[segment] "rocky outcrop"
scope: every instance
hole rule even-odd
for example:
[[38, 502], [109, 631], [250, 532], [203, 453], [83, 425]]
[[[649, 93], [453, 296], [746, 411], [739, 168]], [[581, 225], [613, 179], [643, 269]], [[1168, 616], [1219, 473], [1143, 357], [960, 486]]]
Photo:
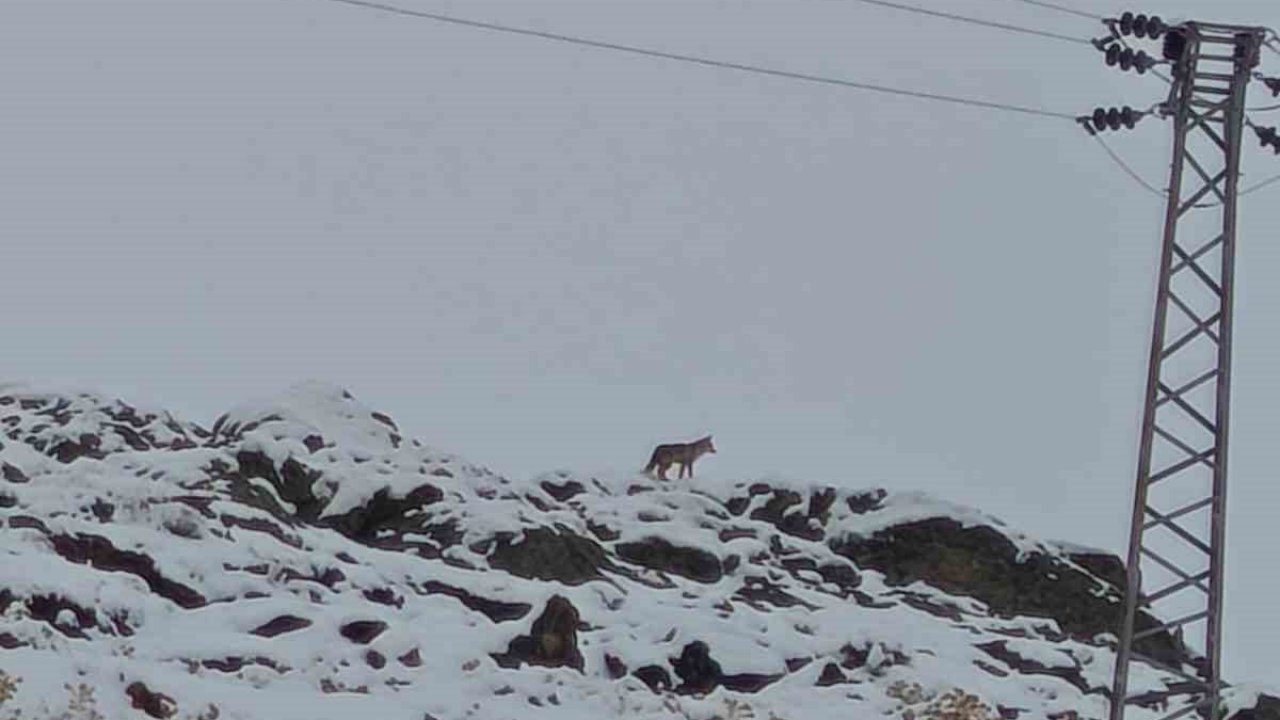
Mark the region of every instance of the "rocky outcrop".
[[716, 583], [723, 575], [723, 567], [718, 557], [706, 551], [697, 548], [677, 546], [660, 537], [651, 537], [641, 541], [621, 543], [614, 546], [615, 551], [620, 559], [646, 568], [676, 575], [702, 583]]
[[602, 577], [601, 571], [609, 566], [605, 551], [598, 543], [563, 529], [537, 528], [528, 530], [520, 540], [513, 542], [510, 536], [499, 537], [488, 560], [489, 566], [520, 577], [559, 581], [573, 586]]
[[[859, 565], [882, 572], [889, 583], [903, 586], [920, 580], [945, 592], [973, 597], [987, 604], [993, 611], [1006, 616], [1039, 616], [1053, 619], [1069, 635], [1090, 641], [1102, 633], [1119, 634], [1123, 608], [1124, 579], [1101, 557], [1090, 558], [1091, 565], [1109, 570], [1107, 579], [1079, 570], [1057, 557], [1037, 552], [1021, 558], [1016, 547], [1006, 536], [990, 526], [966, 527], [951, 518], [932, 518], [891, 527], [867, 537], [836, 538], [829, 543], [832, 550]], [[1169, 633], [1161, 633], [1142, 640], [1138, 648], [1143, 654], [1177, 667], [1188, 658], [1183, 648]], [[1153, 627], [1155, 622], [1149, 615], [1139, 614], [1138, 629]]]
[[578, 647], [578, 629], [580, 622], [578, 610], [564, 597], [557, 595], [549, 599], [542, 614], [535, 620], [528, 635], [521, 635], [512, 640], [506, 652], [492, 656], [501, 667], [514, 668], [524, 664], [548, 667], [568, 667], [582, 671], [584, 663], [582, 655]]

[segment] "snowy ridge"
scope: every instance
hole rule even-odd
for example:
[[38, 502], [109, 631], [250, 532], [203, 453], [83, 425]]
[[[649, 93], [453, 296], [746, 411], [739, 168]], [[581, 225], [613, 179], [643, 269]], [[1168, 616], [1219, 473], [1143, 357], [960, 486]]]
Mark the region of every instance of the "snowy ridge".
[[[310, 383], [230, 411], [208, 429], [87, 393], [59, 394], [6, 386], [0, 395], [0, 670], [23, 681], [0, 707], [0, 717], [55, 718], [69, 704], [64, 684], [88, 686], [103, 718], [210, 717], [274, 720], [369, 717], [406, 720], [480, 718], [804, 718], [905, 717], [962, 708], [938, 717], [1057, 719], [1104, 718], [1113, 657], [1105, 617], [1118, 601], [1113, 559], [1077, 546], [1037, 541], [980, 512], [911, 493], [861, 492], [782, 482], [675, 481], [548, 474], [518, 483], [402, 436], [395, 423], [333, 386]], [[1151, 650], [1189, 671], [1196, 660], [1168, 637]], [[1141, 691], [1176, 679], [1153, 669], [1130, 680]], [[1232, 701], [1241, 709], [1257, 704], [1260, 692], [1248, 689]]]

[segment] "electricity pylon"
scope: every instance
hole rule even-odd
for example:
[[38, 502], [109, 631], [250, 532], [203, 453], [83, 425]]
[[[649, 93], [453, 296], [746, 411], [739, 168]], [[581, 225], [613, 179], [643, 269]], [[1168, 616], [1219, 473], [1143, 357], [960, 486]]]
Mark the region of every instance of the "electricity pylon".
[[[1159, 708], [1166, 720], [1197, 714], [1209, 720], [1220, 719], [1222, 620], [1234, 273], [1241, 146], [1244, 139], [1246, 90], [1266, 35], [1261, 28], [1190, 22], [1162, 29], [1165, 59], [1172, 66], [1171, 93], [1158, 112], [1173, 121], [1173, 148], [1127, 565], [1127, 591], [1112, 692], [1110, 720], [1124, 720], [1127, 707]], [[1142, 667], [1179, 678], [1175, 683], [1157, 680], [1161, 676], [1132, 671]]]

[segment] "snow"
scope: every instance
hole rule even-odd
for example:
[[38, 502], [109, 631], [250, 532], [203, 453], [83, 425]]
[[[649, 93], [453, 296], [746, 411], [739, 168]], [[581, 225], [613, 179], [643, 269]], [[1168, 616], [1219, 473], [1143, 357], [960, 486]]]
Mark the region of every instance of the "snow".
[[[420, 718], [658, 718], [769, 717], [832, 720], [900, 713], [905, 705], [889, 692], [895, 682], [918, 683], [927, 694], [959, 688], [1036, 720], [1070, 709], [1084, 718], [1103, 718], [1112, 654], [1104, 644], [1063, 638], [1053, 620], [995, 617], [983, 603], [921, 584], [891, 588], [875, 570], [861, 569], [859, 591], [874, 601], [861, 604], [811, 570], [785, 571], [777, 554], [852, 568], [822, 540], [804, 540], [751, 516], [772, 494], [755, 494], [746, 510], [734, 516], [725, 503], [746, 496], [753, 483], [706, 478], [659, 483], [647, 478], [584, 476], [561, 470], [524, 481], [510, 481], [456, 456], [403, 438], [398, 429], [334, 385], [312, 382], [234, 408], [207, 432], [157, 411], [145, 425], [169, 428], [144, 449], [104, 441], [102, 457], [83, 456], [64, 464], [35, 448], [52, 437], [111, 436], [122, 404], [90, 394], [64, 395], [6, 388], [12, 401], [0, 413], [19, 417], [0, 441], [0, 460], [23, 470], [29, 483], [0, 483], [0, 569], [0, 590], [13, 596], [0, 629], [22, 645], [0, 653], [0, 669], [23, 678], [17, 697], [4, 706], [30, 718], [52, 717], [65, 706], [66, 684], [94, 687], [98, 710], [107, 718], [136, 718], [123, 689], [136, 680], [173, 698], [186, 718], [213, 706], [227, 719]], [[739, 563], [712, 584], [641, 568], [578, 585], [527, 579], [487, 568], [486, 554], [495, 535], [553, 526], [590, 539], [601, 525], [617, 533], [605, 546], [657, 537]], [[1023, 553], [1070, 554], [1071, 545], [1040, 542], [979, 511], [915, 493], [871, 492], [875, 506], [858, 513], [845, 500], [860, 493], [841, 489], [826, 519], [809, 524], [826, 538], [865, 537], [901, 524], [937, 517], [998, 530]], [[690, 641], [704, 641], [725, 673], [780, 676], [757, 694], [716, 689], [702, 698], [653, 692], [633, 676], [609, 680], [604, 655], [623, 659], [631, 671], [650, 664], [666, 667]], [[582, 616], [578, 637], [585, 668], [500, 668], [491, 656], [525, 633], [554, 594], [568, 599]], [[319, 524], [303, 522], [270, 478], [246, 477], [246, 486], [275, 502], [251, 506], [229, 492], [233, 482], [214, 468], [237, 468], [243, 452], [263, 453], [278, 470], [291, 459], [316, 472], [326, 500]], [[423, 529], [381, 534], [387, 546], [357, 542], [322, 523], [362, 507], [380, 491], [399, 499], [429, 484], [442, 496], [410, 514]], [[206, 602], [184, 608], [133, 571], [68, 561], [55, 550], [52, 535], [101, 537], [117, 549], [149, 557], [158, 576], [198, 593]], [[996, 641], [1035, 666], [1078, 671], [1089, 692], [1052, 675], [1018, 672], [978, 647]], [[433, 588], [438, 583], [490, 600], [531, 606], [519, 619], [496, 620]], [[24, 599], [53, 595], [92, 612], [86, 628], [70, 608], [58, 611], [52, 625], [27, 611]], [[748, 578], [767, 581], [800, 602], [789, 606], [743, 600], [738, 594]], [[840, 662], [848, 648], [867, 653], [866, 663], [844, 671], [851, 684], [815, 687], [825, 665]], [[432, 557], [394, 543], [436, 544], [430, 530], [452, 522], [463, 539]], [[366, 647], [346, 640], [341, 628], [359, 620], [387, 624]], [[941, 617], [901, 602], [906, 592], [957, 608], [962, 620]], [[306, 619], [306, 626], [266, 638], [253, 632], [283, 615]], [[558, 502], [543, 485], [580, 482], [583, 492]], [[772, 478], [767, 483], [809, 497], [825, 488]], [[1134, 687], [1157, 687], [1168, 678], [1153, 670], [1134, 673]], [[65, 401], [71, 415], [62, 426], [38, 413]], [[416, 649], [423, 663], [413, 668], [397, 659]], [[220, 671], [228, 658], [241, 658], [244, 666]], [[722, 541], [730, 529], [755, 535]]]

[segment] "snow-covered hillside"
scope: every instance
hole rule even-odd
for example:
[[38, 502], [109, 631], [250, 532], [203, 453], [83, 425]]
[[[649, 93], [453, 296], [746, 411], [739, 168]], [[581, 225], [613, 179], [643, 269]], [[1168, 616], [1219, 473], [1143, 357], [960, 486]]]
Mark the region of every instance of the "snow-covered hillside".
[[[0, 390], [0, 671], [19, 682], [0, 680], [0, 717], [147, 717], [311, 720], [365, 717], [389, 720], [679, 718], [844, 720], [884, 717], [1055, 719], [1104, 718], [1122, 576], [1120, 561], [1101, 552], [1034, 540], [977, 511], [914, 495], [782, 483], [590, 477], [561, 471], [518, 483], [405, 436], [391, 419], [362, 405], [342, 389], [311, 382], [269, 400], [237, 407], [208, 428], [89, 393], [51, 394], [11, 386]], [[1189, 672], [1196, 661], [1170, 636], [1157, 635], [1146, 652]], [[1131, 680], [1139, 690], [1176, 679], [1152, 668]], [[1252, 706], [1258, 694], [1241, 692], [1235, 704]]]

